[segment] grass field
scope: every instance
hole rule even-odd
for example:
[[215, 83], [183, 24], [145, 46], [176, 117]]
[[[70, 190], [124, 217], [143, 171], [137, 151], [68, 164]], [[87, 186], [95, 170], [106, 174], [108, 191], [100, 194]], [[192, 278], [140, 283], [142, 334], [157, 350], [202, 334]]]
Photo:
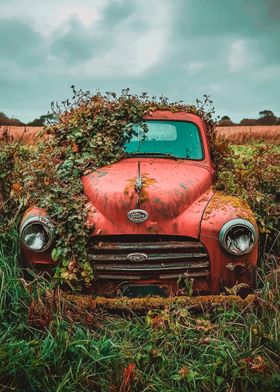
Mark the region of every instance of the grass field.
[[163, 309], [150, 312], [144, 315], [129, 313], [125, 316], [109, 315], [100, 311], [85, 311], [80, 319], [75, 319], [72, 313], [63, 308], [63, 303], [57, 300], [56, 310], [50, 311], [50, 307], [45, 305], [46, 298], [51, 295], [52, 285], [42, 278], [34, 278], [31, 283], [24, 280], [17, 266], [17, 235], [12, 233], [8, 244], [0, 246], [0, 391], [159, 391], [232, 391], [278, 391], [280, 387], [280, 314], [278, 309], [280, 297], [280, 290], [278, 284], [280, 277], [280, 269], [276, 269], [272, 257], [269, 264], [274, 271], [259, 280], [260, 287], [258, 293], [259, 305], [251, 304], [242, 309], [236, 305], [218, 306], [209, 311], [207, 307], [195, 310], [177, 306], [167, 306]]

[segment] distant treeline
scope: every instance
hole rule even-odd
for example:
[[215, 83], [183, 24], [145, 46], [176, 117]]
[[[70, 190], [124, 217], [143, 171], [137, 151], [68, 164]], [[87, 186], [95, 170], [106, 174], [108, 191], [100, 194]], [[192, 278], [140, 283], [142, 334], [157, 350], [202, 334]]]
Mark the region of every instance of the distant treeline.
[[257, 119], [243, 118], [239, 123], [235, 123], [231, 120], [229, 116], [224, 116], [219, 120], [218, 125], [221, 126], [230, 126], [239, 125], [246, 126], [267, 125], [280, 125], [280, 117], [275, 116], [275, 114], [270, 110], [263, 110], [259, 112], [259, 118]]
[[40, 127], [46, 125], [48, 121], [52, 121], [54, 117], [53, 114], [51, 114], [43, 115], [38, 118], [36, 118], [30, 122], [26, 123], [25, 123], [20, 120], [16, 118], [12, 118], [8, 117], [5, 113], [1, 112], [0, 113], [0, 126], [31, 126]]
[[[219, 126], [231, 126], [240, 125], [244, 126], [267, 125], [280, 125], [280, 117], [278, 117], [270, 110], [263, 110], [259, 112], [259, 119], [254, 119], [244, 118], [238, 123], [233, 122], [230, 117], [226, 115], [221, 118], [218, 123]], [[40, 127], [46, 125], [50, 121], [54, 119], [54, 115], [52, 114], [43, 115], [38, 118], [36, 118], [30, 122], [25, 123], [20, 120], [16, 118], [10, 118], [4, 113], [0, 111], [0, 126], [29, 126]]]

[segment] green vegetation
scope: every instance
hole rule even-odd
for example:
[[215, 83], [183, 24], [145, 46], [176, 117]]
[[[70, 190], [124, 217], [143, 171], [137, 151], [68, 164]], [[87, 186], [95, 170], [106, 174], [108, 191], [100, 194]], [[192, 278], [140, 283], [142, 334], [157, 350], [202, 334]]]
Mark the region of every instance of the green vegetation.
[[272, 249], [276, 253], [280, 253], [280, 168], [279, 164], [280, 160], [280, 151], [279, 146], [271, 145], [266, 145], [262, 143], [248, 146], [235, 146], [231, 147], [231, 151], [225, 155], [219, 167], [216, 188], [221, 190], [230, 195], [238, 196], [248, 203], [255, 215], [262, 237], [262, 242], [265, 243], [265, 248], [261, 249], [264, 253]]
[[172, 306], [143, 315], [129, 314], [125, 317], [108, 315], [101, 313], [85, 314], [82, 322], [75, 321], [70, 313], [63, 310], [62, 300], [57, 296], [52, 310], [45, 303], [46, 297], [50, 296], [53, 288], [49, 282], [42, 277], [26, 282], [17, 266], [17, 234], [11, 230], [9, 246], [0, 246], [0, 390], [33, 391], [145, 391], [220, 391], [277, 391], [280, 387], [280, 316], [279, 309], [280, 291], [277, 281], [280, 277], [279, 267], [262, 280], [262, 287], [258, 294], [262, 300], [262, 308], [248, 307], [241, 311], [233, 305], [225, 307], [216, 307], [211, 313], [206, 310], [196, 311]]

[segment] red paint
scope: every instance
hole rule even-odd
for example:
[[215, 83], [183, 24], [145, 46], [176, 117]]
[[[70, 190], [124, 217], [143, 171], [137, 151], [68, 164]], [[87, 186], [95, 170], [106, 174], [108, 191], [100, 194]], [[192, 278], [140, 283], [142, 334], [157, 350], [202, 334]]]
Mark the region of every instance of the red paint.
[[[97, 211], [89, 217], [89, 222], [95, 224], [94, 235], [100, 231], [112, 234], [147, 234], [149, 228], [156, 224], [158, 228], [158, 232], [162, 234], [174, 234], [174, 224], [176, 224], [178, 233], [192, 237], [197, 238], [199, 232], [201, 213], [206, 205], [211, 193], [209, 189], [213, 180], [211, 171], [201, 163], [191, 162], [183, 160], [177, 161], [169, 159], [149, 158], [131, 158], [120, 161], [82, 178], [86, 196]], [[137, 208], [137, 199], [138, 195], [134, 188], [137, 172], [137, 164], [141, 159], [141, 171], [143, 179], [147, 178], [148, 184], [143, 187], [143, 199], [138, 206], [149, 213], [149, 219], [141, 225], [130, 222], [127, 218], [128, 211]]]
[[[149, 114], [146, 119], [190, 121], [196, 124], [200, 130], [204, 151], [204, 159], [200, 161], [180, 160], [152, 157], [138, 157], [124, 159], [114, 164], [102, 168], [82, 178], [85, 194], [88, 199], [88, 225], [94, 227], [92, 237], [96, 240], [100, 236], [117, 236], [122, 239], [133, 235], [142, 237], [155, 235], [176, 236], [179, 240], [185, 237], [198, 240], [204, 245], [208, 254], [210, 265], [210, 279], [201, 277], [194, 280], [194, 291], [204, 293], [218, 293], [222, 287], [231, 287], [236, 283], [243, 282], [253, 286], [253, 271], [256, 266], [258, 250], [257, 245], [249, 255], [238, 257], [230, 256], [221, 248], [218, 238], [219, 232], [224, 223], [231, 219], [239, 217], [247, 219], [251, 211], [225, 203], [216, 203], [215, 208], [211, 208], [211, 199], [214, 194], [212, 187], [215, 174], [213, 165], [211, 161], [207, 137], [204, 125], [201, 119], [195, 115], [186, 113], [175, 113], [164, 111], [156, 111]], [[179, 292], [177, 279], [156, 279], [148, 274], [146, 279], [134, 280], [133, 284], [147, 284], [151, 282], [155, 285], [161, 286], [165, 283], [170, 289], [169, 294], [175, 294]], [[97, 280], [93, 285], [93, 292], [104, 295], [116, 295], [115, 289], [122, 281]], [[148, 212], [149, 217], [145, 222], [138, 224], [129, 221], [126, 213], [135, 208], [143, 209]], [[50, 257], [50, 253], [40, 255], [23, 249], [24, 256], [34, 264], [44, 263], [53, 264]], [[141, 173], [144, 185], [140, 194], [136, 192], [134, 185], [137, 175], [137, 169], [139, 160], [141, 164]], [[226, 267], [229, 263], [242, 265], [246, 268], [237, 268], [232, 270]], [[28, 216], [39, 211], [28, 211]]]

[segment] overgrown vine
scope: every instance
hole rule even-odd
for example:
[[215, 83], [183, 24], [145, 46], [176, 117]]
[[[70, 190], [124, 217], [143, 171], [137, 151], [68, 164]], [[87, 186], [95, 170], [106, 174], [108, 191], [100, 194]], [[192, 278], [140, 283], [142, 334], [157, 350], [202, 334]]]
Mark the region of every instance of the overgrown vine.
[[[34, 205], [45, 208], [49, 216], [56, 225], [56, 245], [52, 252], [52, 257], [57, 264], [55, 276], [58, 281], [63, 281], [89, 284], [93, 277], [93, 272], [87, 256], [88, 242], [92, 228], [87, 226], [87, 219], [86, 200], [80, 180], [81, 176], [100, 167], [114, 163], [124, 157], [124, 144], [130, 140], [133, 132], [131, 124], [141, 124], [144, 114], [157, 109], [170, 110], [175, 112], [186, 111], [199, 115], [205, 122], [211, 146], [215, 137], [212, 103], [206, 95], [203, 101], [197, 101], [195, 105], [186, 105], [181, 102], [169, 102], [166, 97], [150, 98], [146, 92], [139, 96], [131, 93], [129, 89], [122, 90], [121, 94], [109, 93], [103, 95], [99, 92], [93, 95], [88, 91], [77, 90], [72, 86], [73, 95], [71, 100], [64, 100], [61, 105], [53, 104], [52, 109], [55, 118], [44, 130], [43, 141], [35, 149], [29, 148], [19, 154], [18, 149], [6, 148], [11, 156], [5, 155], [6, 164], [8, 168], [6, 172], [2, 173], [2, 182], [8, 190], [5, 198], [26, 207]], [[218, 159], [216, 149], [212, 148], [213, 156]], [[11, 212], [11, 202], [7, 207]]]

